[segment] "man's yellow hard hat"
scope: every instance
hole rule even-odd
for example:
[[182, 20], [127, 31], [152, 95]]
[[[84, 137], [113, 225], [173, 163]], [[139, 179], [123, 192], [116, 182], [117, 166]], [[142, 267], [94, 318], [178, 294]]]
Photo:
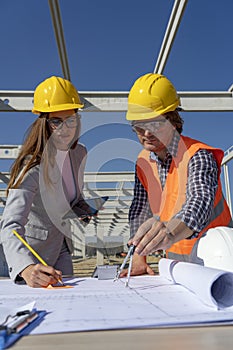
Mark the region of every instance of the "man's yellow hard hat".
[[78, 109], [84, 107], [81, 101], [78, 93], [75, 87], [70, 81], [60, 77], [53, 76], [40, 83], [36, 88], [34, 94], [34, 105], [32, 111], [34, 114], [39, 114], [43, 112], [53, 112], [74, 109]]
[[170, 111], [174, 111], [180, 104], [180, 100], [178, 96], [175, 88], [171, 82], [164, 76], [159, 74], [152, 73], [148, 73], [140, 77], [136, 80], [129, 93], [128, 100], [128, 110], [126, 116], [126, 120], [140, 120], [151, 119], [166, 113]]

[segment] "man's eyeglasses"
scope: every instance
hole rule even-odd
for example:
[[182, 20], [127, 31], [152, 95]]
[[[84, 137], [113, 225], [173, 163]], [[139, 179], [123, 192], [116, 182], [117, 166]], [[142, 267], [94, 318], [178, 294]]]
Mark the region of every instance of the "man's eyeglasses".
[[79, 120], [80, 122], [81, 116], [81, 115], [77, 113], [76, 114], [68, 117], [64, 120], [63, 120], [60, 118], [55, 118], [47, 119], [47, 121], [49, 125], [52, 130], [57, 130], [62, 128], [64, 124], [69, 128], [73, 128], [77, 127]]
[[144, 134], [146, 130], [153, 134], [165, 126], [168, 121], [167, 119], [163, 119], [163, 120], [154, 121], [142, 122], [134, 122], [130, 125], [132, 126], [132, 130], [138, 134]]

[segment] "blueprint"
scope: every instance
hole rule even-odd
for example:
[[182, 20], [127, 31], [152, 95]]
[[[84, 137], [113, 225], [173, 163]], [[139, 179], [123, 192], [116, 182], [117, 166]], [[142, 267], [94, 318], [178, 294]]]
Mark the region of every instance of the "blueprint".
[[109, 280], [100, 280], [93, 278], [72, 278], [65, 281], [72, 288], [62, 289], [58, 288], [50, 289], [43, 288], [34, 289], [24, 285], [15, 285], [11, 280], [0, 280], [0, 308], [14, 308], [35, 301], [35, 307], [39, 310], [48, 312], [42, 321], [31, 333], [38, 334], [64, 332], [136, 328], [151, 327], [182, 326], [213, 324], [231, 324], [233, 317], [233, 302], [232, 298], [233, 290], [232, 284], [233, 274], [219, 270], [211, 269], [196, 265], [171, 261], [162, 258], [159, 276], [143, 276], [131, 277], [129, 287], [125, 287], [124, 278], [117, 281]]

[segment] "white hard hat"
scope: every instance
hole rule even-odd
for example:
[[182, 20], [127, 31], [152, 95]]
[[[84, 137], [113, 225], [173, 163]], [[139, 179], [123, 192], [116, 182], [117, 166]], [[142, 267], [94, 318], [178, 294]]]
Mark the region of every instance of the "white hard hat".
[[220, 226], [221, 227], [216, 227], [208, 230], [205, 235], [202, 236], [198, 242], [197, 251], [197, 257], [203, 260], [205, 266], [233, 272], [233, 228], [226, 227]]

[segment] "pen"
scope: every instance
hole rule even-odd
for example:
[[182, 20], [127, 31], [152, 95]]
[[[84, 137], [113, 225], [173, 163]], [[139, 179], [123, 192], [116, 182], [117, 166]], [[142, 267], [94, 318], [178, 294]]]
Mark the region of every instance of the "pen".
[[[23, 238], [16, 230], [12, 230], [12, 231], [17, 238], [26, 246], [29, 250], [39, 261], [40, 262], [45, 266], [49, 266], [48, 265], [38, 254]], [[61, 279], [58, 279], [58, 282], [63, 285], [64, 285], [64, 284]]]
[[18, 333], [20, 332], [27, 326], [36, 319], [38, 318], [38, 314], [37, 312], [33, 310], [34, 311], [29, 312], [23, 316], [19, 317], [16, 318], [7, 325], [8, 331], [8, 333], [12, 334], [13, 333]]
[[17, 312], [14, 316], [8, 315], [6, 319], [3, 324], [0, 325], [0, 350], [6, 349], [7, 348], [12, 344], [20, 337], [26, 333], [23, 333], [24, 329], [31, 325], [32, 324], [40, 317], [38, 312], [34, 309], [32, 310], [26, 310]]

